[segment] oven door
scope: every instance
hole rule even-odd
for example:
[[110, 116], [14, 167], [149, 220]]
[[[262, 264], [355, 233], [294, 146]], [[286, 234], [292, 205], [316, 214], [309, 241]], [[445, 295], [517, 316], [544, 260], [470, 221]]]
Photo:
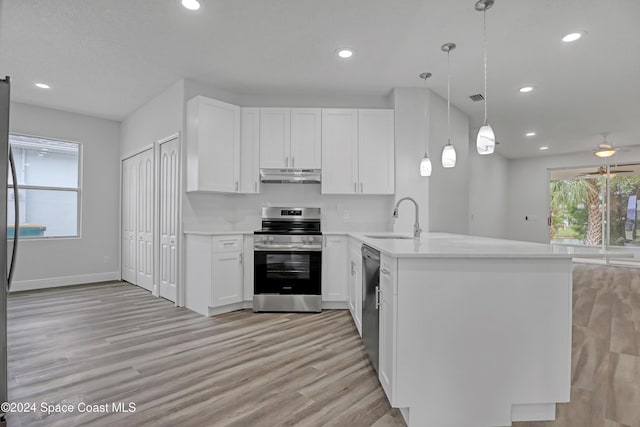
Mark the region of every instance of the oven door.
[[286, 250], [278, 249], [279, 250], [259, 249], [254, 250], [254, 294], [263, 294], [321, 295], [321, 274], [322, 252], [318, 251]]

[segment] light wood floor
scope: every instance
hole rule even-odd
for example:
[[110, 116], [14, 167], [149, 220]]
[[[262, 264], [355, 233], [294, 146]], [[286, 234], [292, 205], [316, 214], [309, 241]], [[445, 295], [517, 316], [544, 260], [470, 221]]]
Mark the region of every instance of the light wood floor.
[[557, 419], [553, 422], [527, 422], [512, 424], [518, 427], [640, 427], [640, 269], [589, 265], [576, 265], [574, 269], [572, 374], [571, 403], [557, 405]]
[[[156, 298], [136, 286], [116, 283], [13, 294], [9, 300], [9, 397], [12, 402], [87, 403], [136, 402], [136, 413], [88, 413], [45, 416], [42, 412], [9, 415], [9, 426], [70, 426], [81, 425], [140, 426], [144, 425], [217, 426], [404, 426], [398, 411], [391, 409], [373, 372], [347, 311], [326, 310], [319, 314], [255, 314], [246, 310], [208, 319]], [[577, 265], [574, 270], [573, 351], [571, 403], [558, 405], [556, 422], [513, 423], [518, 427], [640, 427], [640, 270], [599, 266]]]
[[319, 314], [255, 314], [247, 310], [209, 318], [181, 309], [135, 286], [116, 283], [15, 294], [9, 298], [9, 399], [14, 402], [59, 403], [87, 403], [136, 402], [136, 413], [93, 413], [45, 416], [42, 412], [8, 416], [9, 426], [65, 426], [90, 425], [129, 426], [320, 426], [405, 426], [401, 415], [390, 406], [367, 358], [347, 310], [326, 310]]

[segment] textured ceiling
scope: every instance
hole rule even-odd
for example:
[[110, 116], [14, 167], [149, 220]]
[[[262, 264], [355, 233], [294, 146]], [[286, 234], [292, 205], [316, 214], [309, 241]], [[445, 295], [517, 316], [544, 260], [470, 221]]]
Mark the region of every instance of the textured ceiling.
[[[241, 94], [331, 96], [352, 95], [387, 96], [394, 87], [422, 86], [418, 73], [432, 71], [429, 87], [446, 97], [446, 54], [440, 51], [440, 44], [451, 41], [459, 45], [451, 55], [451, 102], [469, 115], [474, 128], [483, 120], [482, 103], [473, 103], [468, 96], [482, 91], [482, 14], [474, 10], [474, 0], [346, 0], [201, 0], [203, 7], [196, 13], [183, 9], [177, 0], [3, 0], [1, 12], [0, 41], [0, 74], [13, 77], [12, 95], [15, 101], [120, 120], [180, 78], [190, 78]], [[498, 151], [510, 158], [540, 155], [539, 146], [549, 145], [548, 154], [589, 150], [601, 140], [600, 133], [609, 132], [609, 141], [617, 145], [640, 144], [640, 0], [511, 0], [499, 1], [487, 12], [489, 61], [488, 116], [500, 142]], [[576, 30], [587, 30], [588, 36], [573, 44], [562, 43], [561, 36]], [[349, 61], [339, 60], [334, 52], [341, 46], [353, 47], [357, 53]], [[37, 80], [49, 83], [53, 88], [45, 92], [32, 86]], [[520, 94], [517, 89], [527, 83], [537, 87], [531, 94]], [[528, 130], [538, 133], [533, 139], [523, 136]]]

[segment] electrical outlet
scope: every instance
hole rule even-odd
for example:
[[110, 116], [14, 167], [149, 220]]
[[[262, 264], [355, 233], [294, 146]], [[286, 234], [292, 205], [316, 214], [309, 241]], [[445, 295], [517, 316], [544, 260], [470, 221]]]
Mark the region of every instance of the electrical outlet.
[[349, 211], [345, 209], [344, 211], [343, 209], [343, 218], [344, 220], [348, 220], [350, 217]]
[[103, 258], [103, 262], [106, 264], [110, 262], [110, 256], [106, 255], [108, 256], [104, 256]]

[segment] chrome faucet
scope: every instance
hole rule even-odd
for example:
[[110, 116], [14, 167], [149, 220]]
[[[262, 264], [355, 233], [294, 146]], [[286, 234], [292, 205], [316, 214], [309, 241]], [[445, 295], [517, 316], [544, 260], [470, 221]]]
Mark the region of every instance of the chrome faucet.
[[414, 234], [414, 238], [419, 238], [422, 230], [420, 229], [419, 220], [419, 207], [417, 202], [413, 198], [409, 197], [404, 197], [397, 202], [393, 212], [393, 218], [398, 218], [398, 208], [401, 202], [405, 200], [412, 201], [415, 206], [415, 213]]

